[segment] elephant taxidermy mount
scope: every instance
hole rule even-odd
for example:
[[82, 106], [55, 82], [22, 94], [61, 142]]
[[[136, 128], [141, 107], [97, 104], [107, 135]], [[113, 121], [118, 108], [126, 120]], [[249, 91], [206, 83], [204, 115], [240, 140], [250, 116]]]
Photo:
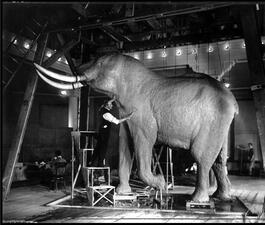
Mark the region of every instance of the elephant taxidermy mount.
[[[231, 91], [226, 88], [222, 83], [205, 74], [189, 71], [184, 76], [172, 77], [165, 77], [157, 74], [147, 68], [139, 61], [130, 56], [118, 54], [110, 54], [99, 58], [79, 76], [67, 76], [52, 72], [36, 64], [37, 72], [44, 81], [57, 88], [66, 89], [80, 88], [85, 85], [89, 85], [97, 91], [104, 93], [115, 100], [119, 108], [120, 115], [128, 115], [133, 109], [137, 109], [127, 123], [133, 140], [138, 169], [140, 177], [147, 185], [165, 190], [165, 181], [163, 175], [152, 175], [151, 168], [152, 148], [156, 141], [163, 143], [173, 148], [178, 147], [190, 150], [198, 166], [196, 187], [192, 197], [193, 201], [202, 202], [209, 201], [208, 189], [209, 171], [212, 167], [215, 174], [218, 186], [213, 196], [223, 200], [231, 199], [230, 192], [231, 186], [227, 174], [226, 166], [227, 158], [227, 140], [230, 125], [234, 117], [238, 112], [238, 105]], [[129, 182], [131, 159], [126, 146], [121, 145], [119, 151], [119, 173], [120, 183], [115, 192], [120, 193], [131, 192]], [[66, 83], [52, 81], [48, 76]]]

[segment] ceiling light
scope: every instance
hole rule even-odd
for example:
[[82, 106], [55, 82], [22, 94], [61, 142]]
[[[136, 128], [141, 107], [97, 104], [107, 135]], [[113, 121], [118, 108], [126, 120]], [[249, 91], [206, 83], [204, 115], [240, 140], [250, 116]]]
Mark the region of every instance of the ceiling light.
[[210, 47], [209, 45], [208, 52], [213, 52], [214, 50], [215, 49], [211, 46]]
[[147, 55], [147, 59], [152, 59], [153, 58], [153, 54], [150, 52], [148, 52]]
[[177, 49], [176, 52], [177, 57], [178, 56], [182, 55], [182, 53], [181, 49]]
[[133, 57], [138, 60], [140, 59], [138, 54], [136, 52]]
[[62, 57], [61, 56], [58, 60], [58, 61], [62, 61]]
[[27, 42], [24, 43], [24, 48], [29, 49], [30, 48], [30, 44]]
[[13, 44], [17, 44], [18, 42], [16, 38], [13, 43]]
[[230, 83], [225, 82], [224, 84], [226, 88], [229, 88], [230, 87]]
[[46, 55], [47, 57], [51, 57], [52, 55], [51, 51], [47, 51]]
[[65, 96], [69, 95], [67, 94], [69, 93], [65, 90], [61, 90], [60, 93], [60, 95]]
[[193, 54], [197, 54], [197, 49], [195, 48], [193, 48], [191, 53]]
[[226, 51], [230, 49], [230, 47], [229, 43], [226, 43], [224, 46], [224, 50]]
[[165, 58], [166, 56], [167, 58], [167, 54], [165, 50], [163, 50], [162, 53], [161, 57]]
[[245, 48], [246, 47], [244, 41], [242, 44], [242, 48]]

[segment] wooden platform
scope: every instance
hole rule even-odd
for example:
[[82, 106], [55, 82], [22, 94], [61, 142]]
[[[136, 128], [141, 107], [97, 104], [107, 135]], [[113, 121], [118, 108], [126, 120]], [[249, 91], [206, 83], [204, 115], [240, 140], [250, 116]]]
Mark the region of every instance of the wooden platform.
[[[116, 222], [114, 223], [139, 222], [182, 222], [187, 223], [198, 222], [202, 223], [209, 222], [241, 222], [265, 222], [265, 216], [261, 214], [258, 216], [248, 216], [238, 213], [220, 213], [216, 214], [208, 213], [190, 213], [186, 211], [176, 211], [148, 209], [137, 209], [139, 210], [129, 209], [101, 208], [97, 207], [73, 208], [69, 207], [59, 208], [55, 206], [45, 206], [46, 203], [51, 202], [66, 195], [61, 191], [56, 192], [50, 191], [42, 186], [36, 185], [29, 187], [21, 187], [11, 189], [11, 193], [8, 200], [3, 203], [3, 215], [2, 220], [5, 222], [15, 221], [40, 222], [61, 222], [74, 223], [81, 222], [85, 223], [94, 222]], [[230, 179], [233, 186], [232, 193], [242, 200], [246, 205], [249, 204], [249, 209], [253, 211], [260, 212], [264, 200], [265, 194], [264, 188], [265, 180], [257, 179], [248, 180], [248, 182], [243, 183], [244, 178]], [[174, 193], [182, 193], [191, 194], [195, 187], [180, 186], [174, 189]], [[68, 194], [70, 194], [70, 189], [68, 189]]]

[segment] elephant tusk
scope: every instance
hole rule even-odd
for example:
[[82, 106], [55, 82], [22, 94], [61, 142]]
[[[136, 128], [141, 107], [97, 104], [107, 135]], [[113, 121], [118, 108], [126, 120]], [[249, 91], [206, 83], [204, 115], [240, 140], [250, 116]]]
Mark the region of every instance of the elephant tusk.
[[83, 74], [83, 76], [68, 76], [56, 73], [46, 69], [43, 67], [35, 63], [34, 64], [36, 68], [37, 66], [37, 69], [48, 76], [61, 81], [68, 82], [77, 82], [86, 80], [86, 78]]
[[43, 80], [47, 83], [54, 87], [59, 88], [57, 89], [61, 89], [68, 90], [81, 88], [81, 87], [85, 85], [83, 85], [79, 82], [74, 83], [70, 84], [63, 84], [55, 82], [51, 80], [50, 80], [42, 75], [38, 70], [36, 70], [38, 74], [41, 78]]

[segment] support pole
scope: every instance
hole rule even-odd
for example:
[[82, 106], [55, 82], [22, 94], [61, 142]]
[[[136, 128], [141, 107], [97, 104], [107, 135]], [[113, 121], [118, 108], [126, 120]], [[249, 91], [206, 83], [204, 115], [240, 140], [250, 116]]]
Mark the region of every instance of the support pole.
[[[3, 192], [3, 199], [6, 200], [9, 193], [12, 182], [14, 171], [15, 166], [19, 155], [23, 140], [27, 125], [28, 120], [33, 102], [34, 96], [37, 86], [38, 76], [32, 71], [25, 93], [23, 103], [20, 112], [14, 136], [9, 153], [8, 158], [6, 165], [2, 182]], [[48, 39], [48, 34], [47, 34], [38, 42], [37, 49], [34, 59], [38, 64], [42, 64]]]
[[246, 6], [241, 6], [239, 10], [241, 14], [241, 21], [245, 40], [247, 59], [248, 57], [248, 63], [251, 79], [252, 77], [252, 84], [251, 88], [253, 95], [254, 102], [256, 110], [256, 115], [259, 137], [260, 141], [263, 171], [262, 171], [264, 175], [265, 163], [265, 103], [265, 81], [264, 64], [263, 64], [261, 48], [262, 46], [260, 33], [258, 29], [256, 17], [256, 11], [255, 6]]

